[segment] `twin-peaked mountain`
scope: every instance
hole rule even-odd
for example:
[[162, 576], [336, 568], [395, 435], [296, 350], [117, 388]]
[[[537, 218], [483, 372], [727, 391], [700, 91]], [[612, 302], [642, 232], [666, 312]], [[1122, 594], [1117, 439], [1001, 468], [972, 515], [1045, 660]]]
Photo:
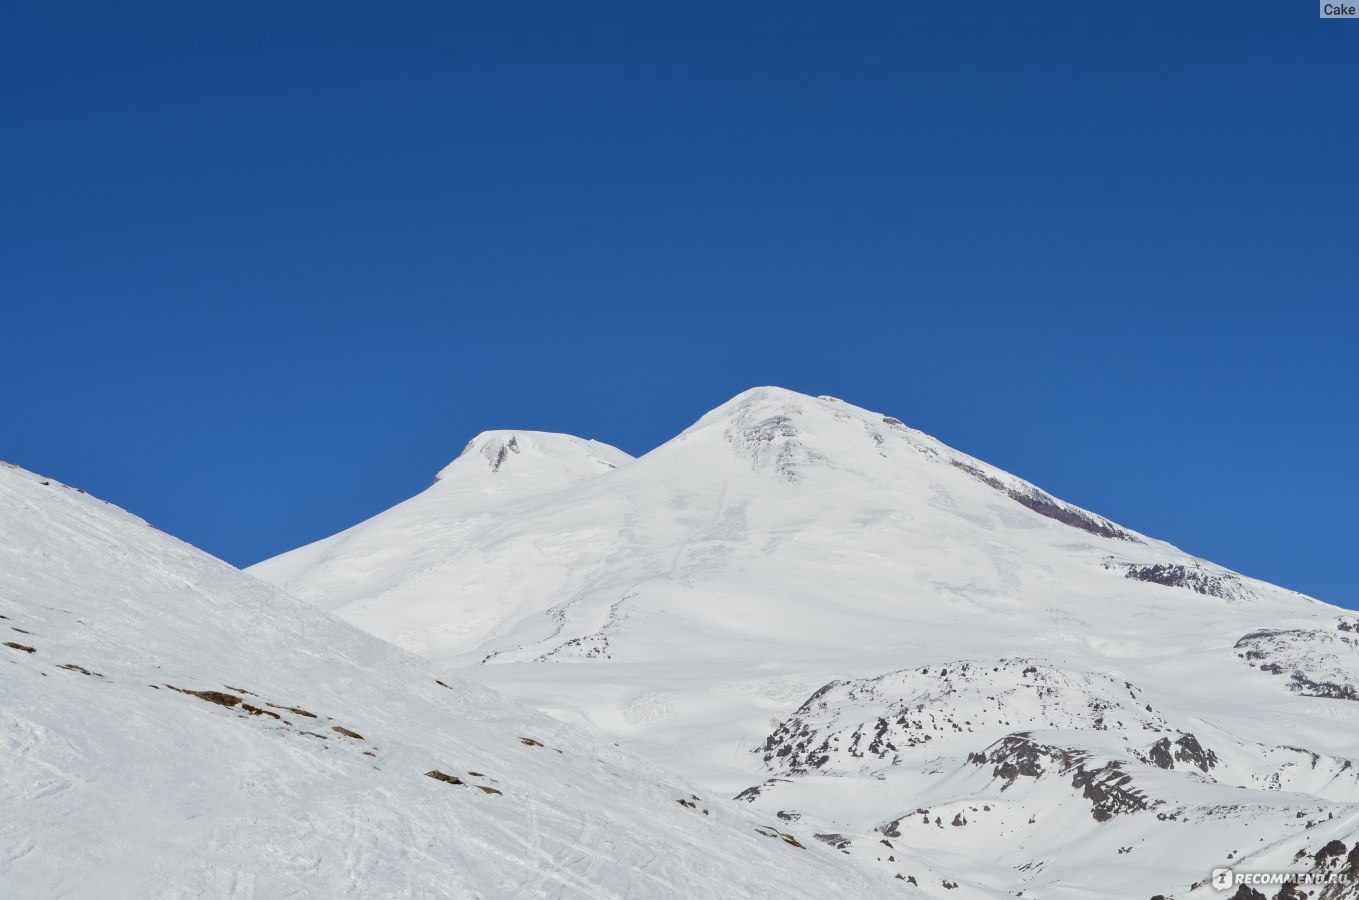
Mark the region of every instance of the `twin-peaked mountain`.
[[1359, 630], [1343, 610], [1221, 568], [1070, 504], [881, 414], [832, 399], [762, 387], [742, 394], [640, 459], [573, 437], [516, 431], [483, 434], [422, 494], [345, 532], [256, 566], [250, 572], [387, 640], [612, 739], [778, 819], [813, 829], [822, 842], [906, 888], [940, 896], [1188, 896], [1215, 867], [1359, 867], [1356, 770], [1359, 736]]

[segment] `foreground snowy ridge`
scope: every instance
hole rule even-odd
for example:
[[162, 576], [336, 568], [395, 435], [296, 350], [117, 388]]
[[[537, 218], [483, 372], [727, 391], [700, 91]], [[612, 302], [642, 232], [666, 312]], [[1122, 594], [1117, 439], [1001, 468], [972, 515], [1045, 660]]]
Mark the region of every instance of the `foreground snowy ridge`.
[[874, 895], [883, 883], [795, 828], [689, 785], [624, 751], [452, 675], [265, 585], [82, 492], [5, 464], [0, 471], [0, 894], [7, 898], [521, 897], [728, 897]]
[[[569, 436], [500, 431], [477, 439], [428, 491], [343, 533], [256, 566], [251, 572], [407, 648], [569, 721], [580, 722], [788, 827], [804, 827], [846, 860], [929, 896], [1059, 898], [1217, 895], [1207, 881], [1213, 869], [1359, 872], [1359, 702], [1359, 625], [1340, 609], [1222, 568], [1071, 504], [886, 416], [831, 398], [758, 387], [724, 404], [659, 448], [635, 460]], [[1354, 888], [1331, 885], [1322, 897], [1354, 896]]]

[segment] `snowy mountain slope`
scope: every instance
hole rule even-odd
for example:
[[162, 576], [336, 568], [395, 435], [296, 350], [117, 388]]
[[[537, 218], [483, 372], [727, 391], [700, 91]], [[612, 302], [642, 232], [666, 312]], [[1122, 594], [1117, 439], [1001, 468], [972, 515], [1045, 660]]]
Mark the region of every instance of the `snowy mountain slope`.
[[426, 568], [438, 566], [443, 548], [458, 541], [460, 533], [476, 530], [479, 522], [523, 501], [577, 485], [629, 463], [633, 457], [611, 446], [566, 435], [525, 431], [489, 431], [476, 436], [456, 459], [437, 474], [432, 487], [370, 521], [306, 546], [258, 568], [257, 574], [267, 572], [267, 579], [326, 608], [380, 595], [397, 585], [410, 595], [412, 576], [419, 577]]
[[747, 791], [743, 798], [781, 820], [812, 831], [817, 838], [873, 869], [909, 878], [935, 896], [983, 896], [992, 889], [1030, 897], [1188, 897], [1213, 868], [1233, 865], [1244, 871], [1299, 871], [1299, 860], [1338, 839], [1349, 852], [1359, 836], [1359, 805], [1296, 792], [1245, 790], [1204, 777], [1193, 762], [1177, 761], [1173, 770], [1131, 756], [1113, 742], [1090, 740], [1089, 732], [1035, 731], [1010, 734], [961, 761], [945, 756], [917, 766], [901, 765], [867, 776], [778, 777]]
[[[1079, 885], [1094, 885], [1115, 870], [1121, 879], [1165, 896], [1180, 896], [1205, 874], [1204, 862], [1267, 871], [1284, 847], [1315, 850], [1335, 839], [1354, 846], [1359, 835], [1359, 764], [1289, 746], [1255, 744], [1206, 722], [1152, 706], [1137, 686], [1096, 673], [1066, 670], [1024, 658], [983, 665], [966, 662], [825, 686], [769, 736], [762, 756], [774, 775], [740, 796], [776, 818], [836, 836], [834, 846], [877, 867], [927, 883], [1022, 888], [1027, 896], [1081, 896]], [[956, 860], [980, 845], [987, 852], [960, 873]], [[1109, 887], [1093, 896], [1125, 896]]]
[[830, 849], [797, 838], [797, 829], [694, 788], [627, 753], [429, 665], [165, 535], [133, 516], [49, 479], [5, 465], [0, 474], [0, 893], [13, 898], [703, 896], [828, 896], [843, 890], [867, 897], [897, 886], [869, 876]]
[[[747, 799], [771, 813], [787, 811], [790, 792], [815, 827], [863, 834], [914, 809], [960, 778], [997, 803], [1002, 788], [968, 761], [1013, 734], [1051, 734], [1055, 753], [1100, 759], [1188, 808], [1218, 809], [1222, 792], [1247, 791], [1266, 813], [1240, 818], [1255, 843], [1273, 847], [1298, 839], [1309, 808], [1326, 809], [1330, 828], [1351, 828], [1350, 802], [1359, 705], [1339, 698], [1355, 683], [1353, 618], [1326, 604], [1223, 569], [1063, 501], [885, 416], [838, 401], [764, 387], [741, 394], [656, 450], [599, 476], [488, 514], [450, 509], [421, 533], [396, 529], [392, 510], [350, 530], [383, 555], [382, 590], [371, 594], [334, 585], [369, 583], [362, 558], [286, 555], [251, 569], [375, 633], [566, 719], [590, 724], [643, 754], [731, 795], [774, 776], [771, 788]], [[1096, 856], [1054, 850], [1042, 867], [1046, 896], [1083, 896], [1072, 886], [1082, 866], [1132, 866], [1130, 851], [1103, 861], [1101, 841], [1125, 828], [1178, 849], [1176, 867], [1156, 888], [1189, 884], [1222, 859], [1221, 842], [1171, 840], [1158, 805], [1099, 823], [1059, 765], [1014, 813], [1026, 822], [1042, 809], [1067, 809], [1079, 827], [1069, 839]], [[1020, 829], [989, 836], [986, 853], [941, 843], [915, 864], [967, 889], [987, 890], [1022, 877], [1019, 868]], [[1211, 774], [1158, 766], [1188, 733], [1219, 755]], [[797, 721], [799, 707], [831, 681], [851, 685], [816, 722]], [[764, 757], [803, 725], [813, 730], [795, 768]], [[883, 718], [893, 753], [856, 759], [847, 747], [872, 744]], [[824, 740], [839, 735], [840, 748], [823, 767], [805, 765]], [[1042, 691], [1024, 685], [1029, 665], [1044, 675]], [[968, 684], [937, 674], [970, 665]]]
[[1341, 617], [1334, 628], [1264, 629], [1243, 636], [1234, 644], [1239, 656], [1263, 672], [1287, 678], [1289, 690], [1304, 696], [1354, 701], [1359, 700], [1359, 626], [1353, 616]]
[[954, 755], [977, 756], [971, 750], [1035, 728], [1083, 734], [1079, 741], [1097, 740], [1130, 758], [1166, 770], [1197, 771], [1206, 779], [1240, 787], [1305, 792], [1332, 800], [1359, 802], [1359, 765], [1348, 759], [1327, 756], [1288, 745], [1264, 745], [1247, 742], [1200, 719], [1188, 719], [1153, 707], [1137, 686], [1096, 672], [1073, 671], [1022, 658], [1001, 660], [992, 665], [962, 662], [849, 682], [833, 682], [817, 692], [770, 735], [761, 751], [768, 769], [781, 773], [871, 774], [890, 767]]

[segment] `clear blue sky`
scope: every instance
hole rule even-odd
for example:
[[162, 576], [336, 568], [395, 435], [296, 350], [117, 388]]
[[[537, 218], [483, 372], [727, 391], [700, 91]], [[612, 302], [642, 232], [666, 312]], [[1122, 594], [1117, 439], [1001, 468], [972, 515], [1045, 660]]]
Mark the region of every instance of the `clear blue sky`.
[[501, 427], [565, 431], [645, 452], [743, 388], [772, 383], [880, 409], [1077, 503], [1249, 574], [1358, 607], [1354, 543], [1359, 231], [1359, 22], [1319, 21], [1313, 2], [1177, 3], [906, 2], [895, 4], [582, 4], [590, 14], [562, 14], [563, 4], [10, 3], [0, 16], [3, 345], [0, 456], [106, 497], [231, 562], [244, 565], [336, 531], [419, 491], [477, 430]]

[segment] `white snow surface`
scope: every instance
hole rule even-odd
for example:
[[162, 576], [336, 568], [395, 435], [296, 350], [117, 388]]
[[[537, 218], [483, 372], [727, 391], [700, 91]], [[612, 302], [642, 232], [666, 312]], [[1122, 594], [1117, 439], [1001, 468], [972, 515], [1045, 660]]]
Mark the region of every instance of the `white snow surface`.
[[486, 473], [488, 457], [476, 441], [428, 491], [341, 534], [257, 565], [250, 572], [377, 635], [571, 723], [584, 725], [720, 794], [735, 796], [787, 826], [804, 825], [845, 858], [932, 896], [1123, 897], [1213, 894], [1202, 882], [1215, 867], [1305, 869], [1328, 840], [1353, 846], [1359, 825], [1354, 757], [1359, 751], [1358, 653], [1354, 617], [1320, 601], [1234, 573], [1069, 504], [886, 416], [829, 398], [759, 387], [737, 397], [636, 461], [572, 438], [499, 431], [495, 440], [552, 444], [529, 465]]
[[[53, 898], [418, 898], [872, 896], [889, 882], [766, 812], [724, 800], [571, 725], [563, 724], [437, 667], [167, 536], [126, 512], [52, 480], [3, 463], [0, 475], [0, 896], [22, 900]], [[552, 440], [541, 444], [596, 454], [601, 469], [623, 457], [605, 448]], [[521, 454], [540, 445], [520, 436]]]

